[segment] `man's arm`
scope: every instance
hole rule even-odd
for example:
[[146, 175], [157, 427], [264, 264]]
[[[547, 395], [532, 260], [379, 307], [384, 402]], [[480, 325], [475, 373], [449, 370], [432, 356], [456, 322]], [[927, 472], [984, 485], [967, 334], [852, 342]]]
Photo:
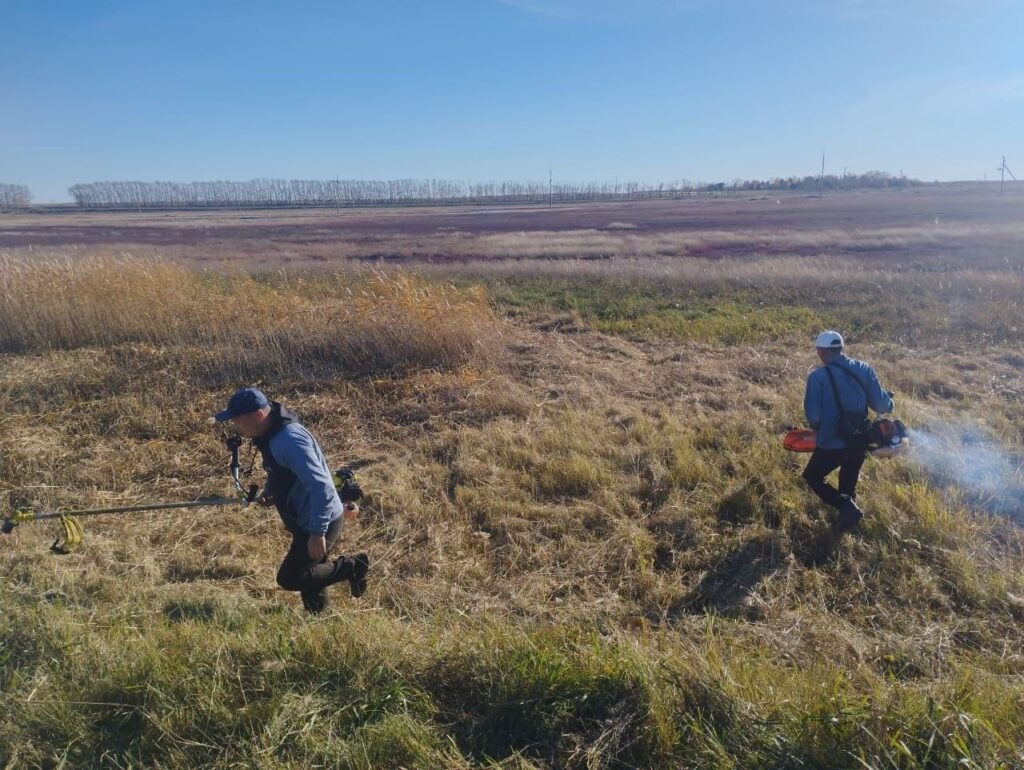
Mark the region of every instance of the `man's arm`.
[[873, 368], [868, 368], [869, 381], [868, 394], [870, 407], [878, 414], [888, 414], [894, 411], [895, 405], [893, 400], [891, 394], [883, 389], [877, 376]]
[[298, 524], [309, 534], [325, 534], [330, 523], [334, 499], [337, 495], [331, 475], [325, 469], [320, 460], [318, 449], [312, 436], [305, 429], [289, 430], [275, 448], [280, 450], [274, 455], [278, 462], [296, 475], [296, 483], [303, 485], [310, 498], [310, 510], [297, 512], [302, 518]]
[[804, 404], [805, 417], [810, 428], [817, 430], [819, 426], [821, 418], [821, 389], [812, 372], [807, 379], [805, 391]]

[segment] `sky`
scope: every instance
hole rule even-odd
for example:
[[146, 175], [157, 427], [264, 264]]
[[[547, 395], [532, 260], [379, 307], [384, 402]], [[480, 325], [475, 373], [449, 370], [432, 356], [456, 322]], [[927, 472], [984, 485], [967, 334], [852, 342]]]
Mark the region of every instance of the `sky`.
[[1019, 0], [302, 0], [174, 0], [0, 0], [0, 182], [27, 184], [38, 202], [67, 200], [70, 184], [103, 180], [180, 181], [257, 178], [360, 179], [546, 180], [550, 168], [556, 181], [713, 181], [817, 174], [824, 152], [827, 172], [880, 170], [926, 180], [994, 179], [1003, 154], [1024, 173], [1024, 3]]

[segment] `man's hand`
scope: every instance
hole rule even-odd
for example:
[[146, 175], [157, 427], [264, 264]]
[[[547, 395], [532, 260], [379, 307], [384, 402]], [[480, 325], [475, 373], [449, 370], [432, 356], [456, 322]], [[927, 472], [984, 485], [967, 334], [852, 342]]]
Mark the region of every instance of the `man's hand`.
[[308, 551], [310, 558], [316, 561], [323, 559], [326, 555], [327, 550], [325, 534], [311, 534], [308, 539]]

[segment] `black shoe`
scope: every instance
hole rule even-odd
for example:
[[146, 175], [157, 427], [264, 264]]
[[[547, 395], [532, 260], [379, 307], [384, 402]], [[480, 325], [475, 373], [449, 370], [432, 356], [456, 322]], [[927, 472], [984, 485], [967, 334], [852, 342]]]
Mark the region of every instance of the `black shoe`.
[[856, 528], [863, 516], [863, 512], [852, 498], [843, 494], [843, 499], [838, 508], [839, 513], [837, 530], [840, 534], [849, 532]]
[[369, 562], [367, 553], [361, 553], [351, 558], [352, 564], [352, 573], [349, 579], [351, 587], [351, 593], [354, 598], [358, 598], [364, 594], [367, 588], [367, 575], [369, 568]]
[[329, 608], [330, 604], [326, 590], [315, 594], [302, 593], [301, 597], [304, 609], [308, 614], [317, 615], [324, 613]]
[[333, 585], [337, 583], [350, 580], [354, 572], [355, 561], [353, 557], [343, 556], [334, 560], [332, 573], [327, 581], [327, 585]]

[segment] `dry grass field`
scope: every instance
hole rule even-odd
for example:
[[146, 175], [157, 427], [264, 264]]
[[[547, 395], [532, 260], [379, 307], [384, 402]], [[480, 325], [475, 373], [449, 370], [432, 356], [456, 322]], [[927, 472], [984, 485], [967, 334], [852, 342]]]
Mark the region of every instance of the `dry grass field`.
[[[545, 211], [278, 212], [247, 225], [221, 213], [140, 223], [127, 214], [0, 218], [0, 507], [44, 509], [187, 499], [229, 492], [226, 453], [210, 416], [239, 384], [255, 384], [298, 410], [336, 464], [357, 463], [369, 499], [344, 536], [344, 551], [368, 550], [373, 563], [369, 593], [310, 620], [273, 580], [288, 540], [272, 511], [230, 507], [88, 519], [82, 549], [64, 557], [47, 552], [53, 529], [28, 523], [0, 540], [0, 767], [223, 768], [1018, 768], [1024, 766], [1024, 350], [1024, 198], [933, 191], [807, 199], [672, 202]], [[908, 425], [933, 442], [902, 458], [867, 462], [861, 487], [863, 526], [822, 558], [821, 541], [832, 516], [799, 481], [803, 460], [780, 446], [785, 427], [800, 423], [804, 378], [816, 360], [809, 340], [826, 326], [845, 332], [853, 355], [873, 362]]]

